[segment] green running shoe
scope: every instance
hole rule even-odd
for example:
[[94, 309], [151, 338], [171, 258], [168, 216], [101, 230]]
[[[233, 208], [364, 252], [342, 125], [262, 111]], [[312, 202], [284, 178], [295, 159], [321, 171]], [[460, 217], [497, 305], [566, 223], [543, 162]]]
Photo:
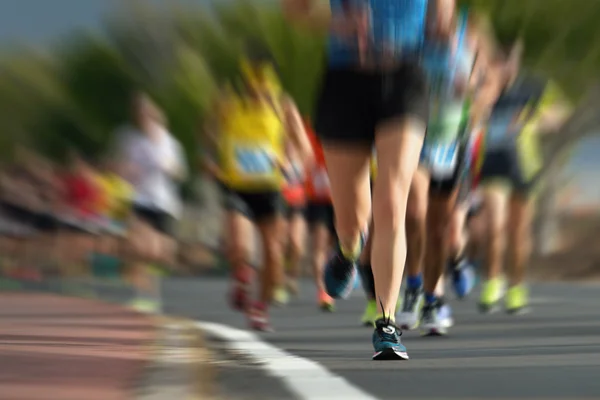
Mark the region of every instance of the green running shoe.
[[500, 278], [496, 278], [494, 279], [488, 280], [483, 283], [479, 305], [479, 308], [482, 313], [492, 313], [498, 310], [498, 304], [503, 294], [503, 280]]
[[505, 299], [505, 309], [507, 313], [512, 314], [518, 314], [526, 312], [528, 309], [529, 304], [528, 299], [528, 289], [522, 284], [520, 285], [514, 286], [508, 289]]

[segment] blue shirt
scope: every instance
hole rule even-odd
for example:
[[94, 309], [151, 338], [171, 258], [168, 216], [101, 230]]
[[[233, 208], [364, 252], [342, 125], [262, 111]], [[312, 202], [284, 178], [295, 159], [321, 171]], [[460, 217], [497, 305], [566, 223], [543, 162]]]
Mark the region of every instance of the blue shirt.
[[[331, 9], [333, 17], [344, 13], [346, 8], [364, 10], [367, 14], [370, 23], [367, 41], [367, 50], [369, 61], [376, 61], [391, 53], [393, 58], [402, 59], [419, 53], [422, 47], [425, 34], [425, 30], [428, 0], [330, 0]], [[335, 67], [351, 67], [360, 65], [360, 58], [358, 40], [342, 39], [331, 35], [329, 41], [329, 65]]]

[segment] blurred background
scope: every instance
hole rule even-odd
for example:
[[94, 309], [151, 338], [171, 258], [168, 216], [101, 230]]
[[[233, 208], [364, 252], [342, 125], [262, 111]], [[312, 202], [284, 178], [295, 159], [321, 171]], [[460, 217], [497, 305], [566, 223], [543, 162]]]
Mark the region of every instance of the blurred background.
[[[141, 90], [149, 94], [164, 112], [170, 130], [184, 148], [190, 173], [182, 188], [185, 210], [178, 227], [180, 273], [194, 274], [222, 267], [223, 263], [217, 261], [220, 248], [220, 206], [218, 189], [201, 174], [203, 122], [220, 87], [239, 78], [240, 53], [247, 38], [264, 43], [279, 65], [281, 85], [293, 96], [303, 114], [310, 117], [321, 71], [324, 38], [294, 30], [284, 21], [275, 1], [197, 0], [170, 2], [153, 1], [55, 0], [51, 2], [24, 1], [0, 4], [0, 112], [3, 123], [0, 148], [3, 176], [15, 165], [26, 166], [34, 175], [55, 174], [72, 167], [74, 153], [91, 164], [105, 156], [113, 143], [115, 130], [130, 118], [131, 91]], [[600, 246], [589, 242], [600, 233], [598, 169], [600, 144], [595, 81], [600, 60], [600, 32], [595, 23], [596, 3], [583, 0], [565, 1], [472, 0], [463, 2], [487, 17], [499, 38], [522, 36], [525, 43], [525, 64], [528, 69], [541, 72], [558, 83], [565, 94], [565, 103], [573, 117], [558, 131], [546, 132], [543, 143], [546, 156], [546, 169], [538, 210], [536, 258], [544, 258], [543, 274], [558, 274], [565, 279], [598, 271]], [[3, 186], [1, 196], [14, 196], [10, 188], [26, 197], [27, 188], [32, 191], [29, 201], [34, 203], [50, 193], [32, 193], [53, 190], [51, 185], [43, 189], [17, 179]], [[581, 259], [576, 268], [559, 268], [564, 257]], [[19, 230], [9, 216], [3, 215], [3, 231]], [[11, 252], [2, 251], [3, 259]]]
[[[4, 0], [0, 4], [0, 200], [3, 206], [0, 212], [0, 290], [6, 292], [49, 291], [128, 302], [137, 296], [132, 288], [139, 277], [129, 275], [123, 266], [142, 258], [127, 234], [127, 213], [118, 211], [131, 200], [131, 189], [119, 173], [113, 156], [119, 130], [132, 118], [132, 92], [147, 93], [163, 126], [180, 142], [187, 174], [176, 187], [184, 205], [175, 226], [174, 253], [169, 259], [154, 258], [154, 279], [167, 281], [166, 277], [224, 276], [229, 272], [223, 256], [221, 193], [217, 185], [203, 173], [206, 137], [204, 127], [220, 89], [241, 79], [240, 60], [247, 39], [264, 44], [278, 64], [279, 76], [272, 79], [293, 97], [301, 113], [310, 120], [324, 60], [325, 38], [294, 29], [284, 20], [276, 0], [120, 0]], [[558, 120], [568, 116], [562, 127], [541, 132], [545, 167], [539, 191], [535, 229], [536, 247], [530, 273], [536, 280], [590, 280], [600, 277], [600, 83], [597, 79], [600, 68], [600, 2], [588, 0], [468, 0], [459, 2], [482, 14], [499, 39], [521, 37], [525, 45], [525, 68], [544, 75], [558, 84], [565, 97], [555, 111]], [[183, 296], [194, 290], [172, 286], [157, 296], [172, 296], [184, 304]]]

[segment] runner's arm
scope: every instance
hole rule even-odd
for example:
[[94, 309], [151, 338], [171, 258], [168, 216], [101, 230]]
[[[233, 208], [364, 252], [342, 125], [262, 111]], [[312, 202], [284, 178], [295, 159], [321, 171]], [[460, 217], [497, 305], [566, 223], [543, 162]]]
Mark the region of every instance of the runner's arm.
[[300, 157], [304, 162], [305, 166], [309, 167], [312, 166], [314, 159], [314, 155], [310, 141], [307, 134], [300, 114], [293, 100], [288, 96], [284, 96], [282, 99], [282, 110], [284, 123], [290, 139], [293, 144], [296, 148]]
[[203, 171], [213, 178], [219, 177], [221, 172], [218, 163], [218, 121], [220, 110], [219, 101], [216, 101], [209, 116], [207, 116], [201, 131], [201, 141], [203, 149], [201, 156], [201, 163]]

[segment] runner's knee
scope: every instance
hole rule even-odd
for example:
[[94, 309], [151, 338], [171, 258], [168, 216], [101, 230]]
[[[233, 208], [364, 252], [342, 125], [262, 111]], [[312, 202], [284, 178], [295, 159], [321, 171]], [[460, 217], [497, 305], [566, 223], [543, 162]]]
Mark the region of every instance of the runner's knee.
[[406, 210], [411, 178], [407, 174], [400, 173], [393, 179], [386, 179], [380, 175], [377, 180], [374, 186], [373, 201], [373, 217], [375, 229], [379, 227], [385, 230], [390, 229], [394, 231], [404, 228], [406, 217]]

